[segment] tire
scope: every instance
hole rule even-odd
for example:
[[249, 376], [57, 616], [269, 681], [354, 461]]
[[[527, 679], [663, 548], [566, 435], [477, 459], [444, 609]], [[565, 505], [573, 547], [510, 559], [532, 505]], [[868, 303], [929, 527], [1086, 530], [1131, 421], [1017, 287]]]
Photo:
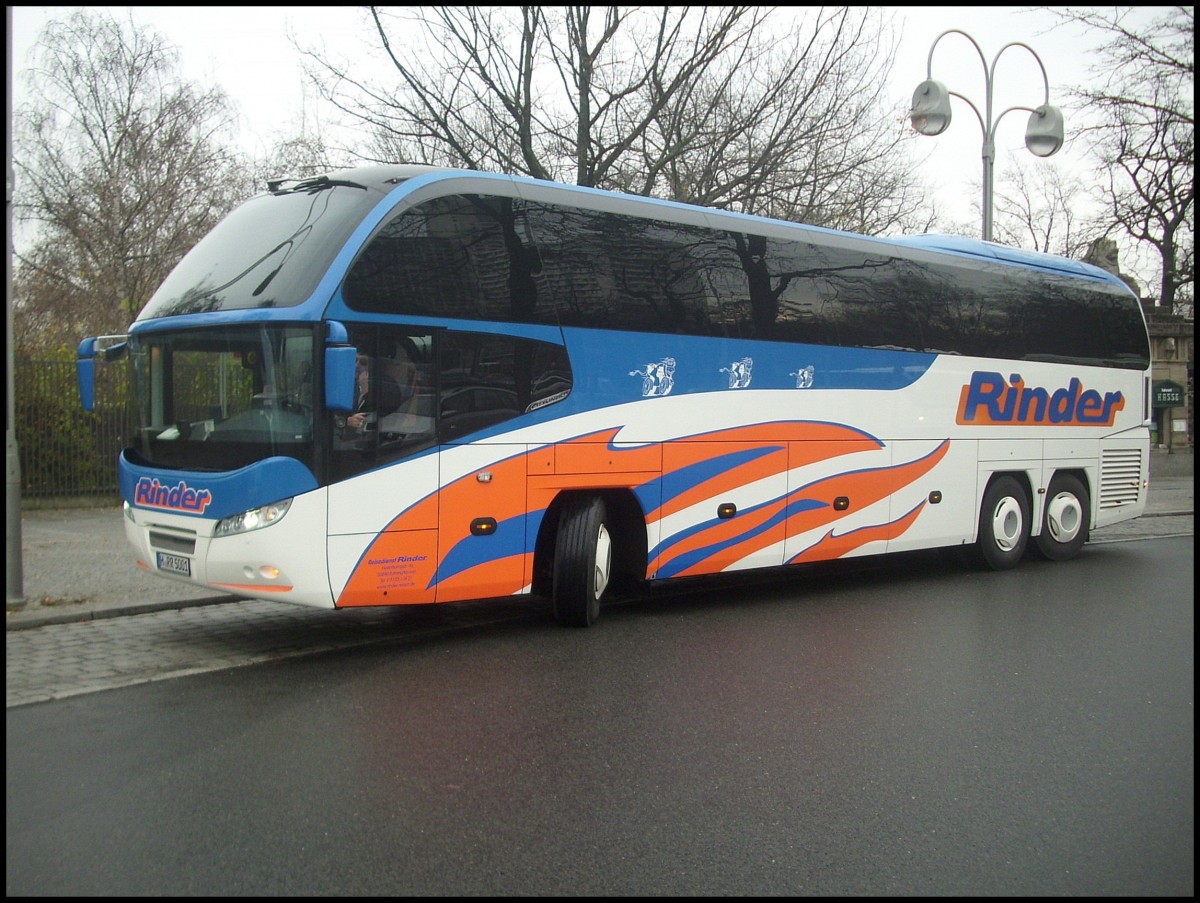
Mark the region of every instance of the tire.
[[1004, 570], [1017, 566], [1024, 554], [1031, 532], [1030, 502], [1026, 493], [1018, 480], [1010, 476], [1001, 476], [992, 482], [985, 493], [980, 512], [978, 538], [971, 555], [972, 562], [981, 569]]
[[1088, 492], [1081, 480], [1071, 474], [1061, 474], [1053, 477], [1048, 490], [1041, 532], [1034, 540], [1034, 549], [1040, 557], [1050, 561], [1063, 561], [1078, 556], [1088, 538], [1088, 522], [1090, 514], [1090, 501]]
[[590, 627], [599, 616], [600, 604], [611, 577], [612, 561], [612, 542], [606, 526], [606, 508], [602, 498], [595, 496], [580, 496], [567, 499], [560, 515], [555, 548], [552, 593], [555, 616], [561, 625], [576, 627]]

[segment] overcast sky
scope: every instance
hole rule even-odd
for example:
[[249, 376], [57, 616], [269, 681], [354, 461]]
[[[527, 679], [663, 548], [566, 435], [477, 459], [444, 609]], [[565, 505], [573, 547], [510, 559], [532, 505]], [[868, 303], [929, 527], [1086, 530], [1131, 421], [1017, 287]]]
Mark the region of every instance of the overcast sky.
[[[301, 59], [289, 37], [305, 48], [318, 48], [353, 59], [367, 59], [362, 47], [368, 28], [362, 7], [103, 7], [124, 21], [131, 12], [136, 23], [151, 27], [180, 48], [181, 75], [204, 86], [219, 85], [238, 103], [244, 147], [253, 153], [264, 153], [276, 136], [296, 134], [298, 118], [330, 115], [306, 89], [300, 74]], [[925, 79], [931, 46], [942, 32], [957, 27], [977, 41], [989, 68], [1007, 42], [1020, 41], [1032, 47], [1046, 67], [1051, 103], [1064, 107], [1069, 145], [1052, 159], [1065, 167], [1083, 170], [1083, 155], [1070, 146], [1072, 112], [1064, 92], [1068, 86], [1086, 83], [1095, 60], [1096, 37], [1057, 24], [1051, 14], [1020, 7], [889, 7], [900, 39], [898, 59], [889, 84], [881, 86], [903, 115], [918, 84]], [[930, 156], [921, 165], [932, 177], [939, 202], [956, 218], [969, 222], [979, 216], [969, 208], [980, 192], [982, 131], [977, 118], [956, 98], [953, 124], [942, 136], [922, 140], [920, 149]], [[996, 62], [993, 83], [994, 116], [1011, 106], [1039, 106], [1046, 90], [1037, 60], [1022, 47], [1011, 47]], [[953, 34], [941, 38], [933, 58], [933, 77], [969, 97], [985, 116], [985, 64], [967, 38]], [[29, 51], [47, 20], [65, 17], [74, 7], [13, 7], [12, 58], [15, 103], [23, 99], [20, 73], [30, 65]], [[1030, 164], [1036, 159], [1023, 148], [1026, 113], [1014, 112], [1001, 119], [997, 131], [996, 176], [1015, 158]], [[1167, 8], [1159, 7], [1142, 10], [1147, 17]]]

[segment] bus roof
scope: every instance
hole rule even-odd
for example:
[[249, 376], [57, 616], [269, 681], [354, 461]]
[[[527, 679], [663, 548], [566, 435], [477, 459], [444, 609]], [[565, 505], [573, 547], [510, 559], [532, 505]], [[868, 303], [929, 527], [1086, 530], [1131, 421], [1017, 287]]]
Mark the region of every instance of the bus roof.
[[1097, 266], [1069, 258], [1042, 252], [1036, 252], [991, 242], [952, 235], [927, 233], [900, 237], [892, 239], [898, 243], [934, 251], [981, 258], [994, 262], [1007, 263], [1104, 281], [1120, 286], [1126, 285], [1119, 277]]

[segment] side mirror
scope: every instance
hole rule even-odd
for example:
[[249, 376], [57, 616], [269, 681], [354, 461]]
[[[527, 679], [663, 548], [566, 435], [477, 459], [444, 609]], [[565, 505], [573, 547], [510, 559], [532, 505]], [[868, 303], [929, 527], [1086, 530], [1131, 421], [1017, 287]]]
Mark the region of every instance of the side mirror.
[[77, 349], [76, 372], [78, 389], [82, 408], [86, 411], [90, 412], [94, 410], [94, 359], [97, 341], [93, 336], [82, 340]]
[[355, 405], [355, 386], [357, 350], [354, 346], [325, 347], [325, 405], [329, 410], [337, 412], [352, 412]]

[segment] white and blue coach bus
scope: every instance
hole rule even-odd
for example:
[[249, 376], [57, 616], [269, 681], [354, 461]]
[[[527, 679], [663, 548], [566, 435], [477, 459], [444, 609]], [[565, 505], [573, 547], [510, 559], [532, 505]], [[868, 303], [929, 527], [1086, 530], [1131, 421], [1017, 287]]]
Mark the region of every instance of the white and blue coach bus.
[[613, 580], [656, 581], [928, 548], [961, 547], [984, 569], [1010, 568], [1028, 553], [1059, 561], [1078, 555], [1092, 529], [1141, 515], [1148, 485], [1150, 347], [1140, 302], [1118, 278], [1084, 263], [953, 237], [874, 238], [682, 204], [502, 175], [398, 165], [350, 169], [300, 181], [278, 181], [230, 214], [180, 262], [123, 336], [85, 339], [77, 362], [85, 407], [91, 405], [93, 360], [126, 353], [136, 375], [138, 428], [118, 462], [126, 531], [142, 567], [163, 576], [248, 597], [327, 607], [397, 605], [542, 593], [565, 625], [591, 625]]

